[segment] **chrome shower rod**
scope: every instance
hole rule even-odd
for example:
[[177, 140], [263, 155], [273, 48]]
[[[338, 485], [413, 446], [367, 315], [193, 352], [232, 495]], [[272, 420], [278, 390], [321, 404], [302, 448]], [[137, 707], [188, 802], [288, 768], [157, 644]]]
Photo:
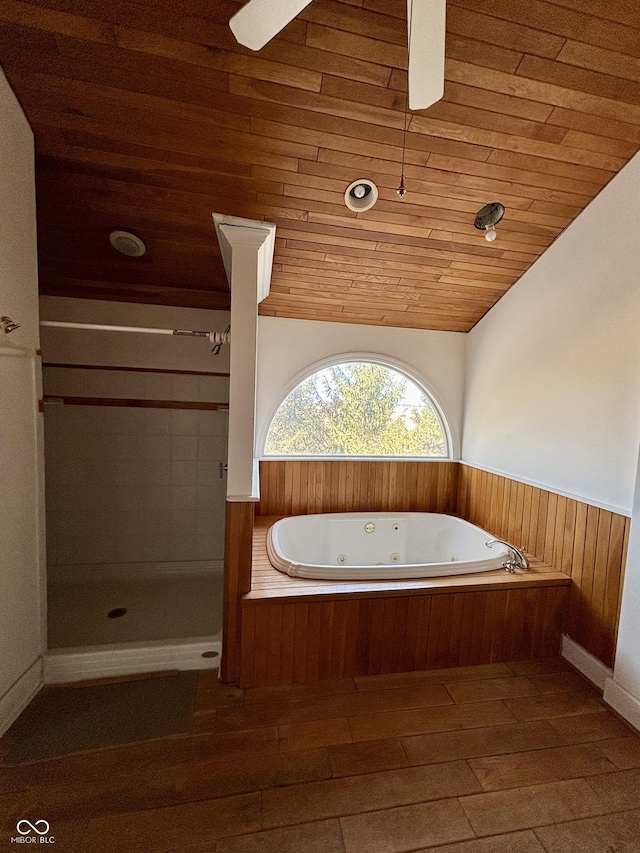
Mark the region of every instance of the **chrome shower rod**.
[[141, 327], [99, 324], [53, 321], [40, 321], [40, 325], [44, 327], [77, 329], [148, 334], [157, 334], [179, 336], [202, 337], [207, 338], [210, 343], [217, 346], [230, 343], [230, 333], [229, 329], [223, 332], [175, 329], [165, 329], [150, 327]]

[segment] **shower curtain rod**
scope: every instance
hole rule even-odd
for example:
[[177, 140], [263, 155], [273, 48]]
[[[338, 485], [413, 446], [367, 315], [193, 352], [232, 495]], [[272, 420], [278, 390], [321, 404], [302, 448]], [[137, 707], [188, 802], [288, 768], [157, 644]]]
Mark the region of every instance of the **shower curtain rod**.
[[55, 321], [40, 321], [40, 326], [46, 327], [123, 332], [180, 336], [203, 337], [216, 346], [230, 343], [230, 332], [228, 328], [225, 332], [173, 329], [163, 329], [159, 328], [126, 326]]

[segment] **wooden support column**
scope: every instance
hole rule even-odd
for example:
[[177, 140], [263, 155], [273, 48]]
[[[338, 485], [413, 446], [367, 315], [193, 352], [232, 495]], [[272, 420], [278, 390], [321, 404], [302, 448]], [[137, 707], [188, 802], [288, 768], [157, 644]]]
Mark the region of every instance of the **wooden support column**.
[[223, 632], [223, 649], [220, 673], [221, 680], [225, 683], [238, 683], [240, 675], [241, 607], [241, 599], [251, 588], [252, 544], [255, 502], [234, 502], [228, 501], [226, 505], [224, 571]]

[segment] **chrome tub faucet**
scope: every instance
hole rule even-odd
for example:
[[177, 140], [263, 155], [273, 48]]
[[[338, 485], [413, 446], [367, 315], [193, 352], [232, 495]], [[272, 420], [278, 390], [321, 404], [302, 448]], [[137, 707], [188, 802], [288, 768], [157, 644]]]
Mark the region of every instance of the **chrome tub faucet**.
[[492, 547], [496, 544], [501, 544], [507, 547], [511, 552], [509, 559], [505, 560], [502, 565], [508, 573], [515, 573], [516, 569], [523, 571], [529, 571], [530, 567], [529, 563], [524, 553], [519, 549], [505, 540], [493, 539], [486, 542], [487, 547]]

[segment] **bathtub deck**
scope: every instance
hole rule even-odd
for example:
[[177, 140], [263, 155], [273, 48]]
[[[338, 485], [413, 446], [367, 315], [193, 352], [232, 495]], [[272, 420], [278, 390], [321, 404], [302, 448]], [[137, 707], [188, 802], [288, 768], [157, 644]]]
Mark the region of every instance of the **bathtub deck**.
[[571, 578], [540, 561], [533, 562], [533, 572], [511, 575], [502, 570], [441, 578], [351, 582], [340, 582], [291, 578], [270, 566], [266, 551], [266, 533], [276, 517], [266, 517], [255, 520], [251, 591], [241, 598], [239, 636], [239, 685], [245, 687], [314, 682], [346, 678], [549, 657], [558, 654], [567, 619]]
[[308, 600], [331, 597], [372, 597], [438, 593], [482, 591], [563, 586], [570, 586], [571, 580], [569, 576], [528, 554], [532, 569], [529, 573], [510, 574], [501, 569], [482, 573], [434, 578], [371, 581], [335, 581], [293, 578], [275, 569], [269, 561], [266, 549], [267, 530], [280, 516], [257, 517], [254, 528], [251, 590], [243, 600], [270, 599], [297, 599], [303, 596]]

